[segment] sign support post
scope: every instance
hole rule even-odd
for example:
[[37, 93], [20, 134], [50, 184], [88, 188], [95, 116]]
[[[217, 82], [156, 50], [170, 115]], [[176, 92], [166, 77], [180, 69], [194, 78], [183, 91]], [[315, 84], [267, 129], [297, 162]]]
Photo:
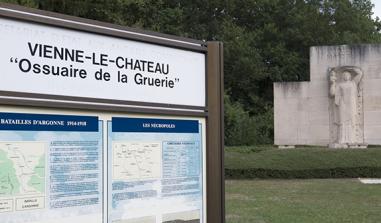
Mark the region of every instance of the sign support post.
[[207, 202], [208, 222], [225, 222], [224, 215], [225, 217], [224, 208], [224, 162], [223, 164], [224, 156], [224, 127], [223, 125], [224, 121], [223, 98], [224, 93], [223, 84], [223, 46], [221, 42], [208, 42], [207, 45], [208, 49], [207, 58], [207, 105], [209, 114], [207, 118], [207, 147], [208, 145], [207, 154]]

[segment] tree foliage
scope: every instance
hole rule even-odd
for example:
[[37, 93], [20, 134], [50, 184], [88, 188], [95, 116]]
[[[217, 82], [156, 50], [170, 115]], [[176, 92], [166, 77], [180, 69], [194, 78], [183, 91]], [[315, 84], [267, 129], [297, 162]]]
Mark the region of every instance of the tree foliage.
[[225, 56], [225, 86], [230, 102], [239, 103], [249, 116], [260, 117], [272, 110], [273, 93], [271, 84], [275, 81], [301, 81], [309, 79], [309, 47], [317, 45], [325, 45], [371, 43], [381, 43], [381, 23], [379, 19], [372, 19], [372, 12], [373, 6], [370, 0], [218, 0], [194, 0], [190, 1], [176, 0], [30, 0], [0, 0], [4, 2], [9, 2], [51, 11], [139, 28], [203, 40], [218, 40], [224, 42]]

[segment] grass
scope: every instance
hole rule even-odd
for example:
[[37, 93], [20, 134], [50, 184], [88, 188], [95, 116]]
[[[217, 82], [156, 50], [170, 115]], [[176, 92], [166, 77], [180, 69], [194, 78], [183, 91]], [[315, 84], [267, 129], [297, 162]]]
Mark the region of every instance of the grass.
[[362, 184], [355, 179], [314, 179], [310, 180], [230, 180], [226, 181], [226, 215], [227, 223], [346, 223], [376, 223], [381, 222], [381, 185], [366, 185]]
[[225, 150], [225, 168], [232, 169], [256, 169], [260, 168], [265, 169], [293, 170], [326, 169], [340, 167], [381, 167], [381, 148], [355, 149], [330, 149], [319, 147], [305, 147], [294, 149], [278, 149], [272, 146], [253, 146], [249, 147], [227, 147]]
[[[227, 223], [365, 223], [376, 223], [381, 222], [381, 185], [364, 185], [356, 179], [343, 179], [301, 179], [235, 180], [226, 180], [226, 215]], [[381, 148], [335, 150], [319, 147], [305, 147], [294, 149], [278, 149], [272, 146], [253, 146], [251, 147], [229, 147], [225, 149], [225, 168], [232, 173], [241, 174], [241, 176], [256, 176], [262, 172], [271, 173], [265, 176], [282, 178], [282, 176], [270, 175], [278, 172], [288, 177], [300, 175], [304, 178], [310, 178], [330, 175], [322, 174], [336, 169], [347, 172], [369, 169], [370, 173], [374, 170], [381, 170]], [[242, 172], [250, 173], [250, 171], [255, 174], [242, 174]], [[345, 174], [338, 174], [338, 176], [345, 176]]]

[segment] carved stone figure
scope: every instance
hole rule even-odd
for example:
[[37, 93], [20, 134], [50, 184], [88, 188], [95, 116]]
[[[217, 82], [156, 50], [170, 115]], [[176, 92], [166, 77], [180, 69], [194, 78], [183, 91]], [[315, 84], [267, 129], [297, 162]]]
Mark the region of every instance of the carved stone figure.
[[331, 123], [333, 124], [332, 128], [334, 128], [331, 132], [332, 138], [331, 147], [339, 148], [344, 148], [362, 145], [363, 143], [363, 130], [361, 118], [362, 118], [362, 93], [361, 82], [363, 77], [363, 73], [361, 69], [357, 67], [347, 66], [332, 68], [329, 71], [329, 76], [330, 86], [329, 93], [332, 98], [331, 109]]

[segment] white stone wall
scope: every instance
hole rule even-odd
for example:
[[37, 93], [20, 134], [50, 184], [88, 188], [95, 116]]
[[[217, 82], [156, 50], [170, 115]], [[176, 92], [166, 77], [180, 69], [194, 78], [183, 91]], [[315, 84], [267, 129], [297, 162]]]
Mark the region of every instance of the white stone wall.
[[310, 82], [292, 82], [274, 83], [274, 141], [276, 145], [327, 145], [330, 141], [329, 117], [328, 76], [328, 69], [331, 67], [344, 66], [356, 66], [361, 68], [364, 73], [363, 83], [364, 99], [364, 142], [370, 144], [381, 144], [381, 45], [357, 45], [353, 46], [344, 45], [340, 46], [322, 46], [310, 48]]
[[324, 96], [319, 89], [328, 89], [328, 84], [322, 82], [313, 84], [309, 82], [290, 82], [286, 83], [274, 83], [274, 127], [275, 145], [327, 145], [329, 142], [329, 130], [328, 97], [326, 92]]

